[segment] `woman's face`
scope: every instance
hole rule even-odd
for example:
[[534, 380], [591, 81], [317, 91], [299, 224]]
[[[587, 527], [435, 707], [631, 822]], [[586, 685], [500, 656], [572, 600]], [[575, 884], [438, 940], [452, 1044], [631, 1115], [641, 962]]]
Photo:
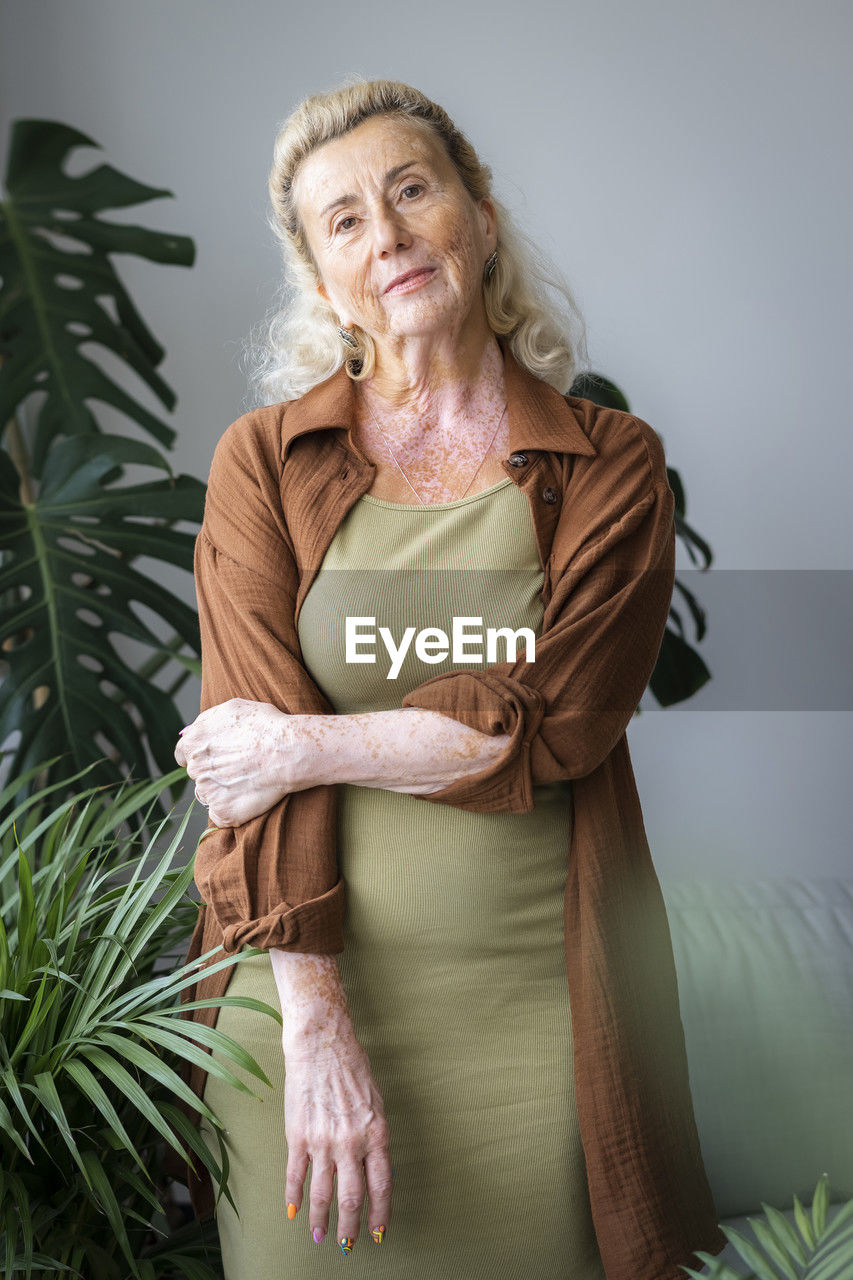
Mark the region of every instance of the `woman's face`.
[[[483, 266], [496, 244], [495, 207], [487, 200], [474, 204], [440, 142], [427, 128], [386, 116], [374, 116], [340, 138], [325, 143], [304, 160], [294, 180], [296, 204], [321, 277], [319, 292], [331, 303], [343, 327], [359, 326], [380, 344], [418, 335], [458, 335], [469, 316], [485, 324], [482, 290]], [[425, 268], [426, 272], [403, 286], [388, 288], [402, 273]]]

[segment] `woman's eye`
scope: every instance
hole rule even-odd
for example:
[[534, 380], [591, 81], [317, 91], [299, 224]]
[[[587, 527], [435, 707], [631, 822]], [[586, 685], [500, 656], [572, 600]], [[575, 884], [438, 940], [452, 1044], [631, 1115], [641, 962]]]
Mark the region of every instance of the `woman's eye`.
[[[336, 234], [339, 231], [345, 231], [349, 229], [345, 224], [353, 222], [356, 220], [353, 215], [348, 215], [342, 218], [334, 225], [333, 230]], [[401, 194], [405, 195], [408, 192], [420, 193], [423, 189], [423, 184], [411, 183], [402, 189]]]

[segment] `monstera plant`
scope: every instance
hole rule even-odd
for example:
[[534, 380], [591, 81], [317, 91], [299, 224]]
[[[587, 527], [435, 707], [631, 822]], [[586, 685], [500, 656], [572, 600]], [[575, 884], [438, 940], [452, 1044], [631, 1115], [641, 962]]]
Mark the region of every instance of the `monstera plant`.
[[[670, 622], [666, 627], [657, 661], [649, 683], [650, 690], [661, 705], [668, 706], [689, 698], [711, 678], [711, 674], [700, 655], [687, 640], [680, 612], [673, 602], [670, 608]], [[667, 476], [675, 498], [675, 534], [681, 540], [693, 564], [699, 564], [702, 571], [709, 568], [713, 558], [711, 547], [686, 521], [686, 495], [680, 475], [674, 468], [667, 466]], [[604, 376], [591, 371], [580, 374], [570, 389], [572, 395], [583, 397], [603, 406], [630, 412], [629, 402], [620, 388]], [[706, 631], [706, 614], [696, 597], [676, 576], [672, 598], [681, 597], [692, 619], [697, 641], [701, 641]]]
[[[113, 257], [127, 253], [161, 264], [191, 266], [195, 248], [190, 238], [105, 219], [101, 213], [172, 195], [169, 190], [144, 185], [104, 164], [73, 178], [62, 167], [72, 149], [99, 145], [82, 133], [59, 122], [25, 119], [14, 121], [0, 215], [0, 539], [0, 653], [5, 667], [0, 693], [0, 745], [18, 732], [15, 747], [6, 752], [9, 776], [23, 778], [35, 763], [57, 756], [41, 786], [66, 778], [92, 763], [93, 780], [107, 785], [130, 773], [140, 779], [150, 775], [146, 744], [160, 772], [174, 770], [174, 745], [183, 721], [173, 697], [185, 680], [199, 671], [199, 629], [190, 586], [182, 599], [137, 565], [141, 556], [191, 571], [195, 532], [174, 528], [180, 521], [201, 522], [205, 485], [189, 475], [175, 475], [161, 447], [172, 448], [176, 432], [123, 388], [94, 358], [104, 350], [127, 365], [169, 411], [177, 397], [156, 370], [165, 353], [138, 313], [117, 272]], [[95, 413], [97, 405], [108, 405], [141, 428], [156, 444], [102, 430]], [[113, 644], [113, 635], [140, 643], [147, 655], [138, 667]], [[128, 465], [154, 469], [158, 478], [122, 484]], [[154, 678], [171, 663], [178, 672], [164, 688]]]

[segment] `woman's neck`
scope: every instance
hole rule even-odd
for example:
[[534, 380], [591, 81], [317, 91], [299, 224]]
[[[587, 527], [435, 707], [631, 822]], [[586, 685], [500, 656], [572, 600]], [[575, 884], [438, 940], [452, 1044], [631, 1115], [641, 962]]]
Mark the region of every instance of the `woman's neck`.
[[469, 448], [482, 454], [505, 406], [503, 353], [495, 335], [490, 331], [480, 346], [455, 347], [453, 360], [439, 354], [428, 361], [420, 361], [412, 351], [413, 359], [390, 364], [387, 357], [377, 359], [377, 369], [368, 381], [356, 384], [360, 390], [359, 419], [366, 433], [384, 434], [395, 448], [420, 453], [427, 444], [447, 450], [458, 447], [463, 436]]

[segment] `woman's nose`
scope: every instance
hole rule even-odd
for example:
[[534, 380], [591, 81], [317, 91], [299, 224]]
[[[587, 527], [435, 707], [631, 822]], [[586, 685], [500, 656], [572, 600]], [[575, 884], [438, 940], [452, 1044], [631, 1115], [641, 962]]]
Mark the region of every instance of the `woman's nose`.
[[394, 209], [378, 209], [374, 218], [374, 241], [376, 248], [380, 251], [391, 251], [401, 247], [407, 247], [411, 240], [411, 234], [406, 226], [404, 218]]

